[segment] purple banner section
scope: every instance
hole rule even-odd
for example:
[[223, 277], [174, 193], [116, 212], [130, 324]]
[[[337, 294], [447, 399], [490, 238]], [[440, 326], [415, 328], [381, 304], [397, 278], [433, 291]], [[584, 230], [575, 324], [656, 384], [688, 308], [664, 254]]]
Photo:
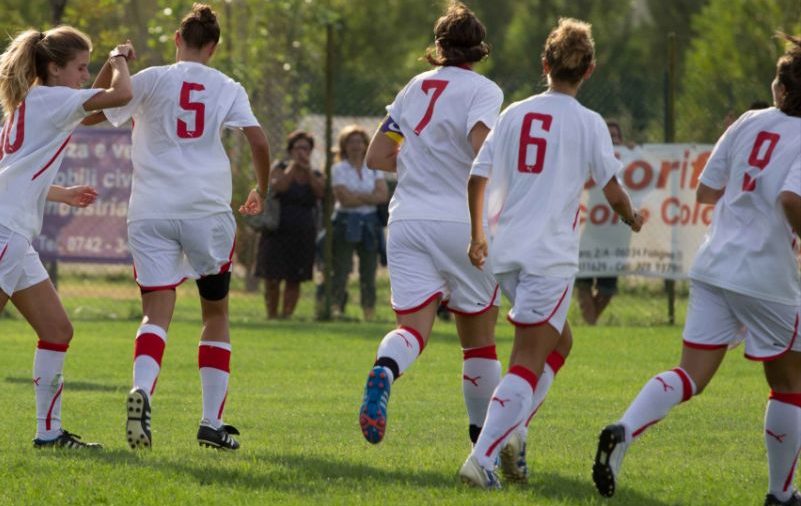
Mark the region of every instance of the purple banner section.
[[98, 198], [91, 206], [82, 209], [51, 202], [46, 203], [42, 233], [34, 239], [33, 245], [44, 261], [60, 261], [106, 263], [131, 263], [131, 257], [128, 247], [126, 222], [132, 175], [131, 150], [131, 131], [126, 129], [78, 128], [66, 148], [64, 160], [54, 183], [61, 186], [90, 185], [98, 191]]

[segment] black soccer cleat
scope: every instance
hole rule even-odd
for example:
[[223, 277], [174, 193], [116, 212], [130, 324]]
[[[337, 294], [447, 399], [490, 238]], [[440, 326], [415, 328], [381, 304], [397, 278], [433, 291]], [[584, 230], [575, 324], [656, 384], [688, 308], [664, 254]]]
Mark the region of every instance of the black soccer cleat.
[[615, 494], [616, 479], [619, 474], [622, 461], [629, 444], [625, 439], [625, 429], [623, 425], [617, 424], [612, 424], [603, 429], [599, 437], [599, 441], [593, 468], [593, 480], [599, 493], [603, 496], [607, 497], [611, 497]]
[[151, 421], [151, 409], [148, 397], [145, 391], [140, 388], [134, 388], [129, 393], [127, 397], [127, 412], [126, 435], [128, 445], [133, 449], [148, 449], [152, 448]]
[[70, 433], [66, 430], [62, 430], [62, 433], [54, 439], [50, 440], [34, 439], [33, 442], [34, 448], [40, 449], [49, 448], [80, 449], [86, 448], [91, 449], [101, 449], [102, 445], [98, 443], [87, 443], [80, 440], [80, 436]]
[[239, 431], [234, 427], [230, 425], [223, 425], [219, 428], [215, 429], [209, 426], [201, 424], [198, 429], [197, 438], [199, 445], [222, 450], [237, 450], [240, 446], [237, 440], [232, 437], [234, 435], [240, 435]]
[[766, 506], [801, 506], [801, 494], [798, 490], [794, 491], [789, 499], [785, 501], [781, 501], [772, 494], [767, 494], [764, 504]]

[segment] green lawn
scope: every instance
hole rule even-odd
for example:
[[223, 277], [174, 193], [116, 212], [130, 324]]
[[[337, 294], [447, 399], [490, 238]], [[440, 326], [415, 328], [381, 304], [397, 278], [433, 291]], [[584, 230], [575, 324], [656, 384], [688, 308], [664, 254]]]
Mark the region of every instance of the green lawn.
[[[590, 478], [597, 434], [605, 424], [617, 419], [644, 382], [655, 373], [674, 366], [679, 354], [680, 329], [673, 327], [574, 326], [575, 347], [531, 429], [528, 461], [533, 476], [527, 486], [511, 485], [494, 494], [460, 485], [455, 474], [470, 450], [460, 384], [461, 357], [452, 323], [438, 323], [422, 358], [394, 385], [390, 407], [387, 439], [376, 447], [363, 441], [356, 417], [364, 380], [379, 341], [391, 324], [240, 321], [233, 327], [232, 379], [225, 420], [242, 430], [241, 451], [223, 454], [197, 446], [194, 438], [200, 413], [200, 387], [196, 364], [198, 323], [188, 319], [173, 325], [154, 402], [153, 423], [154, 451], [133, 454], [124, 443], [125, 397], [130, 381], [134, 321], [75, 321], [76, 333], [65, 367], [64, 424], [70, 430], [106, 445], [102, 452], [34, 451], [30, 442], [34, 434], [34, 401], [30, 378], [35, 337], [23, 321], [0, 319], [3, 348], [0, 370], [0, 504], [426, 504], [564, 504], [672, 505], [761, 504], [765, 495], [767, 472], [762, 436], [762, 421], [767, 391], [759, 366], [740, 358], [741, 350], [733, 352], [708, 390], [649, 431], [629, 452], [618, 493], [610, 502], [597, 496]], [[511, 327], [499, 324], [499, 352], [505, 365], [511, 343]]]

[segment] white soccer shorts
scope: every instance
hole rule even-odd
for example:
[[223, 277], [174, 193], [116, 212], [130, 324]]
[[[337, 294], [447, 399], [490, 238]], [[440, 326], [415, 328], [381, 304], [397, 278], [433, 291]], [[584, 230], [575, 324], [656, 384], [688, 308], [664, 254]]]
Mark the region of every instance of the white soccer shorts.
[[49, 276], [40, 259], [38, 254], [25, 237], [5, 227], [0, 224], [0, 288], [9, 298], [16, 292], [26, 289], [48, 279]]
[[153, 290], [173, 288], [180, 284], [186, 279], [197, 279], [203, 276], [225, 272], [230, 269], [234, 246], [236, 226], [232, 213], [220, 213], [206, 217], [186, 219], [151, 219], [132, 221], [128, 226], [128, 240], [133, 259], [136, 282], [141, 288]]
[[738, 293], [692, 279], [687, 316], [683, 337], [685, 346], [698, 349], [718, 349], [736, 345], [745, 338], [745, 358], [758, 361], [767, 361], [777, 358], [789, 350], [801, 352], [801, 341], [798, 337], [799, 331], [799, 307], [774, 302]]
[[498, 285], [492, 275], [475, 267], [470, 263], [467, 253], [470, 239], [469, 224], [455, 222], [416, 220], [393, 221], [389, 226], [387, 246], [392, 308], [399, 314], [413, 313], [439, 297], [446, 301], [449, 309], [457, 314], [476, 315], [500, 304]]
[[561, 334], [566, 321], [574, 283], [574, 277], [552, 277], [535, 275], [517, 271], [495, 274], [504, 294], [509, 298], [513, 305], [507, 316], [508, 320], [516, 326], [527, 327], [549, 324]]

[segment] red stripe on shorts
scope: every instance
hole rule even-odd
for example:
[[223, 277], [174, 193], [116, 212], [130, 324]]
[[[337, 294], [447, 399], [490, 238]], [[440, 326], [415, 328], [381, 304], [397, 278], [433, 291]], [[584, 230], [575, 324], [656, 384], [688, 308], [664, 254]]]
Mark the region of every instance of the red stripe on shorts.
[[429, 304], [436, 299], [442, 297], [443, 293], [441, 292], [436, 292], [436, 293], [427, 298], [424, 302], [417, 306], [411, 308], [405, 309], [399, 309], [393, 308], [396, 314], [401, 315], [409, 314], [414, 313], [420, 310]]
[[499, 287], [496, 283], [496, 286], [488, 304], [481, 309], [475, 312], [469, 312], [461, 311], [448, 307], [447, 301], [445, 304], [448, 310], [456, 314], [466, 316], [474, 316], [482, 314], [488, 311], [494, 307], [494, 303], [498, 294]]

